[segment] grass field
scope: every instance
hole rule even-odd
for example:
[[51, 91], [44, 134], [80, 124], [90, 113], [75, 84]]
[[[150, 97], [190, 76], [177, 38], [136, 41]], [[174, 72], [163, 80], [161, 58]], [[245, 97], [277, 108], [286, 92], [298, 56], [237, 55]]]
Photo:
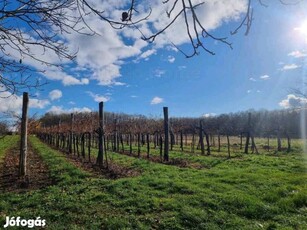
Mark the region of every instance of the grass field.
[[[26, 219], [33, 219], [39, 216], [47, 221], [47, 229], [303, 229], [307, 229], [307, 162], [302, 153], [299, 146], [295, 146], [292, 152], [239, 155], [230, 159], [217, 156], [214, 152], [211, 156], [189, 155], [178, 152], [172, 152], [170, 157], [182, 157], [192, 162], [196, 162], [207, 167], [199, 169], [195, 168], [184, 168], [152, 162], [146, 160], [110, 152], [110, 159], [117, 164], [142, 173], [137, 176], [113, 180], [94, 176], [70, 163], [61, 153], [45, 145], [35, 137], [30, 137], [32, 146], [48, 166], [50, 176], [54, 184], [45, 188], [16, 193], [12, 192], [0, 193], [0, 229], [4, 224], [6, 216], [19, 216]], [[13, 136], [0, 141], [0, 159], [18, 139]]]

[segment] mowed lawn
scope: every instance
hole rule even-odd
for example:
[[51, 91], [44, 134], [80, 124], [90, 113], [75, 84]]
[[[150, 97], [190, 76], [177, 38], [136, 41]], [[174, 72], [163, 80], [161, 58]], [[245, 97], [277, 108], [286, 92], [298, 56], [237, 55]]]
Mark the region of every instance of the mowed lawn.
[[[67, 160], [62, 154], [39, 141], [36, 137], [31, 137], [30, 141], [33, 147], [42, 157], [49, 169], [49, 173], [54, 185], [38, 190], [16, 193], [0, 193], [0, 228], [4, 226], [6, 216], [19, 216], [25, 219], [34, 219], [38, 216], [46, 220], [47, 229], [303, 229], [307, 229], [307, 156], [303, 157], [302, 149], [296, 146], [292, 152], [251, 154], [238, 156], [230, 159], [223, 158], [216, 156], [193, 156], [193, 162], [197, 157], [201, 163], [211, 166], [199, 169], [195, 168], [182, 168], [175, 166], [162, 164], [115, 153], [108, 153], [111, 161], [141, 173], [137, 176], [113, 180], [94, 176], [78, 168]], [[0, 163], [4, 155], [13, 144], [19, 139], [13, 136], [0, 140]], [[185, 153], [172, 153], [179, 155]]]

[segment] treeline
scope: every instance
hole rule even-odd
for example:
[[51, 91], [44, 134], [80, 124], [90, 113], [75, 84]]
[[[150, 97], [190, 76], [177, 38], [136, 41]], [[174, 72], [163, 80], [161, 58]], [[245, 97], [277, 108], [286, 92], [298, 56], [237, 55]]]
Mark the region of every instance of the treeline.
[[6, 135], [12, 133], [9, 131], [9, 127], [7, 123], [3, 121], [0, 121], [0, 136]]
[[[252, 110], [242, 112], [223, 114], [217, 116], [193, 118], [185, 117], [170, 117], [170, 132], [177, 133], [193, 134], [198, 132], [200, 121], [202, 121], [204, 132], [214, 135], [216, 134], [227, 135], [239, 135], [245, 132], [252, 132], [254, 137], [260, 137], [275, 136], [297, 138], [301, 137], [301, 119], [307, 119], [306, 110], [298, 109], [290, 110], [278, 110], [272, 111], [262, 110], [258, 111]], [[98, 119], [98, 112], [92, 112], [90, 113], [62, 114], [57, 114], [47, 113], [38, 120], [32, 132], [44, 131], [53, 132], [70, 132], [72, 120], [73, 122], [74, 132], [82, 133], [87, 132], [92, 132], [97, 129]], [[105, 133], [110, 134], [116, 131], [123, 133], [148, 133], [163, 132], [163, 118], [149, 117], [141, 115], [130, 115], [122, 113], [118, 113], [104, 112]]]

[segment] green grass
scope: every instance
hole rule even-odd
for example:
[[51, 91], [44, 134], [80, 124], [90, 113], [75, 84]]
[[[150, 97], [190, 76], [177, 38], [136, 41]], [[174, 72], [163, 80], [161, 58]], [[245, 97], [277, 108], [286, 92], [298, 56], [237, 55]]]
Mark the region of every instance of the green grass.
[[216, 156], [185, 155], [179, 152], [174, 152], [172, 156], [190, 157], [190, 161], [200, 162], [203, 164], [210, 165], [210, 169], [203, 169], [183, 168], [151, 162], [115, 153], [110, 153], [110, 157], [114, 162], [133, 168], [142, 172], [141, 176], [112, 180], [96, 178], [68, 163], [62, 154], [40, 142], [37, 138], [31, 137], [32, 145], [42, 156], [50, 170], [50, 174], [56, 184], [41, 190], [28, 192], [19, 194], [9, 193], [0, 194], [0, 226], [4, 226], [4, 216], [20, 216], [24, 218], [33, 218], [39, 216], [46, 220], [48, 229], [200, 229], [307, 229], [307, 162], [302, 153], [298, 151], [288, 153], [248, 155], [230, 159], [223, 158], [217, 163], [211, 163], [220, 158]]
[[16, 146], [18, 140], [20, 139], [19, 136], [15, 135], [13, 136], [5, 136], [0, 138], [0, 163], [2, 162], [4, 157], [7, 150], [15, 146]]

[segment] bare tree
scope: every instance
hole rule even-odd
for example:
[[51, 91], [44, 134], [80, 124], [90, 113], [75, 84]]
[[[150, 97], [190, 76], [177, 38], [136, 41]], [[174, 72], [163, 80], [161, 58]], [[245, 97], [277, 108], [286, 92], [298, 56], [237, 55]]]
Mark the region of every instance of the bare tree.
[[[142, 33], [138, 25], [149, 18], [154, 9], [148, 8], [146, 13], [140, 14], [137, 9], [138, 6], [144, 4], [140, 1], [130, 0], [116, 20], [105, 13], [104, 9], [99, 9], [99, 2], [92, 0], [18, 0], [12, 1], [8, 0], [2, 0], [0, 4], [0, 92], [9, 92], [12, 94], [26, 90], [23, 88], [31, 88], [40, 86], [43, 83], [31, 77], [38, 69], [28, 64], [33, 61], [48, 66], [60, 66], [60, 62], [56, 63], [45, 58], [44, 53], [50, 52], [56, 55], [59, 59], [74, 60], [78, 50], [70, 50], [65, 41], [63, 34], [72, 33], [80, 33], [90, 35], [96, 34], [96, 31], [89, 26], [87, 19], [89, 15], [94, 15], [111, 26], [115, 29], [122, 29], [126, 27], [131, 27], [139, 31], [142, 39], [153, 43], [157, 37], [168, 29], [180, 18], [185, 22], [186, 31], [193, 51], [188, 54], [184, 52], [174, 44], [173, 45], [187, 57], [192, 57], [198, 54], [200, 48], [211, 54], [215, 54], [204, 43], [205, 39], [210, 39], [218, 41], [231, 47], [231, 44], [226, 37], [219, 38], [210, 33], [201, 23], [197, 9], [207, 2], [203, 2], [190, 0], [165, 0], [160, 3], [168, 5], [169, 9], [166, 14], [169, 18], [169, 22], [163, 27], [149, 36]], [[252, 3], [255, 2], [265, 6], [264, 0], [247, 0], [246, 13], [239, 25], [231, 34], [237, 33], [242, 27], [246, 28], [246, 35], [248, 34], [253, 20], [253, 16]], [[284, 1], [280, 0], [281, 3], [288, 4]]]

